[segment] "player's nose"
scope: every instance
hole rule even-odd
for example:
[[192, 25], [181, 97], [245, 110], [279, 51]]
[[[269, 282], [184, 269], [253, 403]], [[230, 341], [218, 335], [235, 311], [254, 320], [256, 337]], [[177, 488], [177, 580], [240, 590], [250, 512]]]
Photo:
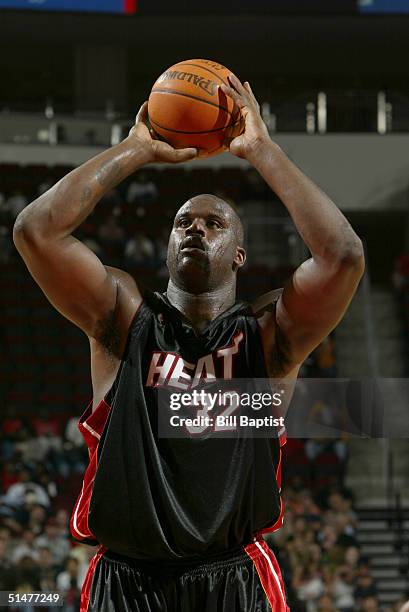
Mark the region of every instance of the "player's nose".
[[196, 218], [192, 220], [191, 224], [187, 227], [185, 231], [186, 235], [196, 234], [200, 234], [201, 236], [205, 236], [205, 224], [203, 220]]

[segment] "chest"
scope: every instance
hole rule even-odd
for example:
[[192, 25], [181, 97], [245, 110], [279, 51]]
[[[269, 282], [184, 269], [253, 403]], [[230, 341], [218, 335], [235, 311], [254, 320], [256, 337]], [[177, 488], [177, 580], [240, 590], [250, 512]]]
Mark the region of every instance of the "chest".
[[202, 383], [218, 379], [230, 380], [234, 378], [244, 378], [254, 376], [257, 370], [259, 376], [264, 376], [264, 364], [259, 361], [260, 354], [259, 339], [245, 321], [235, 321], [234, 324], [216, 327], [207, 335], [195, 335], [190, 329], [174, 328], [170, 326], [154, 326], [148, 338], [144, 355], [142, 371], [144, 386], [149, 387], [170, 386], [184, 390], [196, 387]]

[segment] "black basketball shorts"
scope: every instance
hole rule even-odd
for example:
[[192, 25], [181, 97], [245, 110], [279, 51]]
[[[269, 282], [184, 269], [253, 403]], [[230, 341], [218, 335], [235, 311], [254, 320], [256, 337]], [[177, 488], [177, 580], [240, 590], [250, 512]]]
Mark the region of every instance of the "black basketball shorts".
[[80, 612], [290, 612], [285, 600], [285, 592], [280, 570], [274, 555], [264, 540], [260, 537], [247, 546], [211, 558], [193, 563], [148, 563], [120, 555], [101, 547], [91, 561], [82, 590]]

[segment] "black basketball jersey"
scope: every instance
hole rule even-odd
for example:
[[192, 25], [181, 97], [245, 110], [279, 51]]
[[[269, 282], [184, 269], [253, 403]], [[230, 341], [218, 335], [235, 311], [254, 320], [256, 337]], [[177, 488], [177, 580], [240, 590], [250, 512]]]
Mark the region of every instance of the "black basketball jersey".
[[188, 383], [209, 373], [219, 378], [267, 378], [262, 346], [257, 322], [248, 305], [238, 302], [211, 322], [197, 335], [163, 294], [154, 293], [147, 296], [143, 301], [131, 324], [123, 359], [116, 379], [104, 402], [107, 407], [107, 417], [98, 440], [95, 456], [93, 482], [89, 486], [89, 502], [86, 508], [87, 541], [95, 540], [117, 553], [144, 560], [168, 560], [211, 555], [249, 543], [257, 532], [271, 529], [282, 514], [277, 474], [281, 455], [279, 438], [193, 438], [187, 439], [159, 438], [157, 428], [157, 388], [179, 379]]

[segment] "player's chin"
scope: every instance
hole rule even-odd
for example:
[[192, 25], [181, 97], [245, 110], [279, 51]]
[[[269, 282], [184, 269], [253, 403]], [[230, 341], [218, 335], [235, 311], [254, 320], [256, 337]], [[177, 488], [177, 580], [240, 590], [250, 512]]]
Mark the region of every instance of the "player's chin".
[[206, 252], [200, 249], [196, 248], [190, 248], [188, 249], [184, 249], [179, 253], [178, 258], [178, 267], [181, 268], [192, 267], [190, 266], [203, 268], [209, 266], [209, 261]]
[[207, 257], [197, 257], [185, 255], [179, 258], [177, 269], [177, 273], [185, 286], [201, 286], [206, 283], [209, 275], [210, 266]]

